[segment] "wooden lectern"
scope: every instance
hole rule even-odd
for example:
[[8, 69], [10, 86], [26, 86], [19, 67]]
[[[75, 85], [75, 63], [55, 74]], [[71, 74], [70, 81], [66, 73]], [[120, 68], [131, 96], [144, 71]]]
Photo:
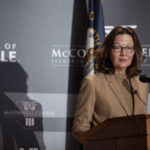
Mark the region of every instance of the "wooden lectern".
[[150, 115], [134, 115], [136, 116], [125, 117], [121, 117], [109, 119], [103, 122], [82, 135], [81, 138], [82, 143], [84, 147], [84, 150], [150, 150]]

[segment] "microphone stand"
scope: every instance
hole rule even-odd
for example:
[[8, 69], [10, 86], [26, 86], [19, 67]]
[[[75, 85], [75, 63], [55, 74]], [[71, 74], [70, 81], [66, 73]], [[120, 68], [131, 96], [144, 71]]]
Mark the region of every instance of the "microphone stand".
[[135, 103], [134, 95], [135, 91], [133, 91], [133, 89], [130, 78], [129, 77], [129, 81], [131, 90], [132, 102], [133, 102], [132, 109], [132, 115], [131, 113], [132, 117], [134, 115]]

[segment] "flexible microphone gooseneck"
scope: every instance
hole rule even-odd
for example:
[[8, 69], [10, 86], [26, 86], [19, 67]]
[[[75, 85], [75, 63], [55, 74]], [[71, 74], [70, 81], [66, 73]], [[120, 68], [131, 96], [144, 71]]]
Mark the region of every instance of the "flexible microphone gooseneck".
[[138, 93], [137, 92], [137, 90], [133, 90], [133, 89], [130, 78], [129, 79], [130, 86], [131, 90], [132, 102], [132, 111], [131, 115], [133, 116], [134, 115], [135, 107], [135, 101], [134, 94]]

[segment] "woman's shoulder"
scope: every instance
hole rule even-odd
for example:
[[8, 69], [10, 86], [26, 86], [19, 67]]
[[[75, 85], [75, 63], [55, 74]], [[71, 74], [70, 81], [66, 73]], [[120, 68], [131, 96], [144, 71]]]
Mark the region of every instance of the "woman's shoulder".
[[135, 76], [133, 78], [138, 82], [142, 84], [148, 84], [143, 82], [140, 80], [140, 75]]
[[132, 78], [135, 79], [138, 85], [138, 86], [142, 87], [146, 87], [147, 88], [148, 87], [148, 83], [143, 83], [145, 82], [140, 81], [140, 75], [138, 75]]
[[99, 80], [103, 80], [105, 77], [104, 73], [98, 72], [100, 73], [97, 73], [93, 75], [89, 75], [85, 77], [84, 76], [84, 80], [93, 81]]
[[105, 80], [104, 78], [106, 78], [103, 76], [106, 76], [102, 73], [96, 73], [98, 74], [90, 75], [89, 75], [83, 78], [81, 85], [80, 91], [82, 91], [84, 89], [91, 88], [89, 89], [94, 88], [99, 84], [96, 83], [100, 83], [103, 84]]
[[103, 81], [105, 80], [105, 74], [103, 73], [97, 73], [93, 75], [89, 75], [83, 78], [83, 82], [94, 83], [100, 81], [98, 82]]

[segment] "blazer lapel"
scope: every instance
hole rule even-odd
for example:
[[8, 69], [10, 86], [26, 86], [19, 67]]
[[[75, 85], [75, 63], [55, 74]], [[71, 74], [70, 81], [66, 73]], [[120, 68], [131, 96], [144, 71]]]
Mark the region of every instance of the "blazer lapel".
[[138, 86], [137, 82], [135, 78], [131, 78], [130, 81], [131, 79], [131, 84], [133, 91], [133, 93], [137, 93], [138, 91]]
[[130, 112], [126, 103], [124, 97], [120, 91], [120, 90], [119, 86], [118, 86], [116, 81], [113, 75], [105, 75], [106, 79], [107, 80], [110, 87], [117, 99], [122, 107], [128, 116], [129, 114], [130, 116]]
[[[139, 91], [139, 88], [136, 78], [131, 78], [131, 83], [133, 90], [134, 96], [138, 98], [144, 105], [147, 105], [143, 99], [143, 98]], [[136, 99], [135, 98], [135, 100], [136, 100]]]

